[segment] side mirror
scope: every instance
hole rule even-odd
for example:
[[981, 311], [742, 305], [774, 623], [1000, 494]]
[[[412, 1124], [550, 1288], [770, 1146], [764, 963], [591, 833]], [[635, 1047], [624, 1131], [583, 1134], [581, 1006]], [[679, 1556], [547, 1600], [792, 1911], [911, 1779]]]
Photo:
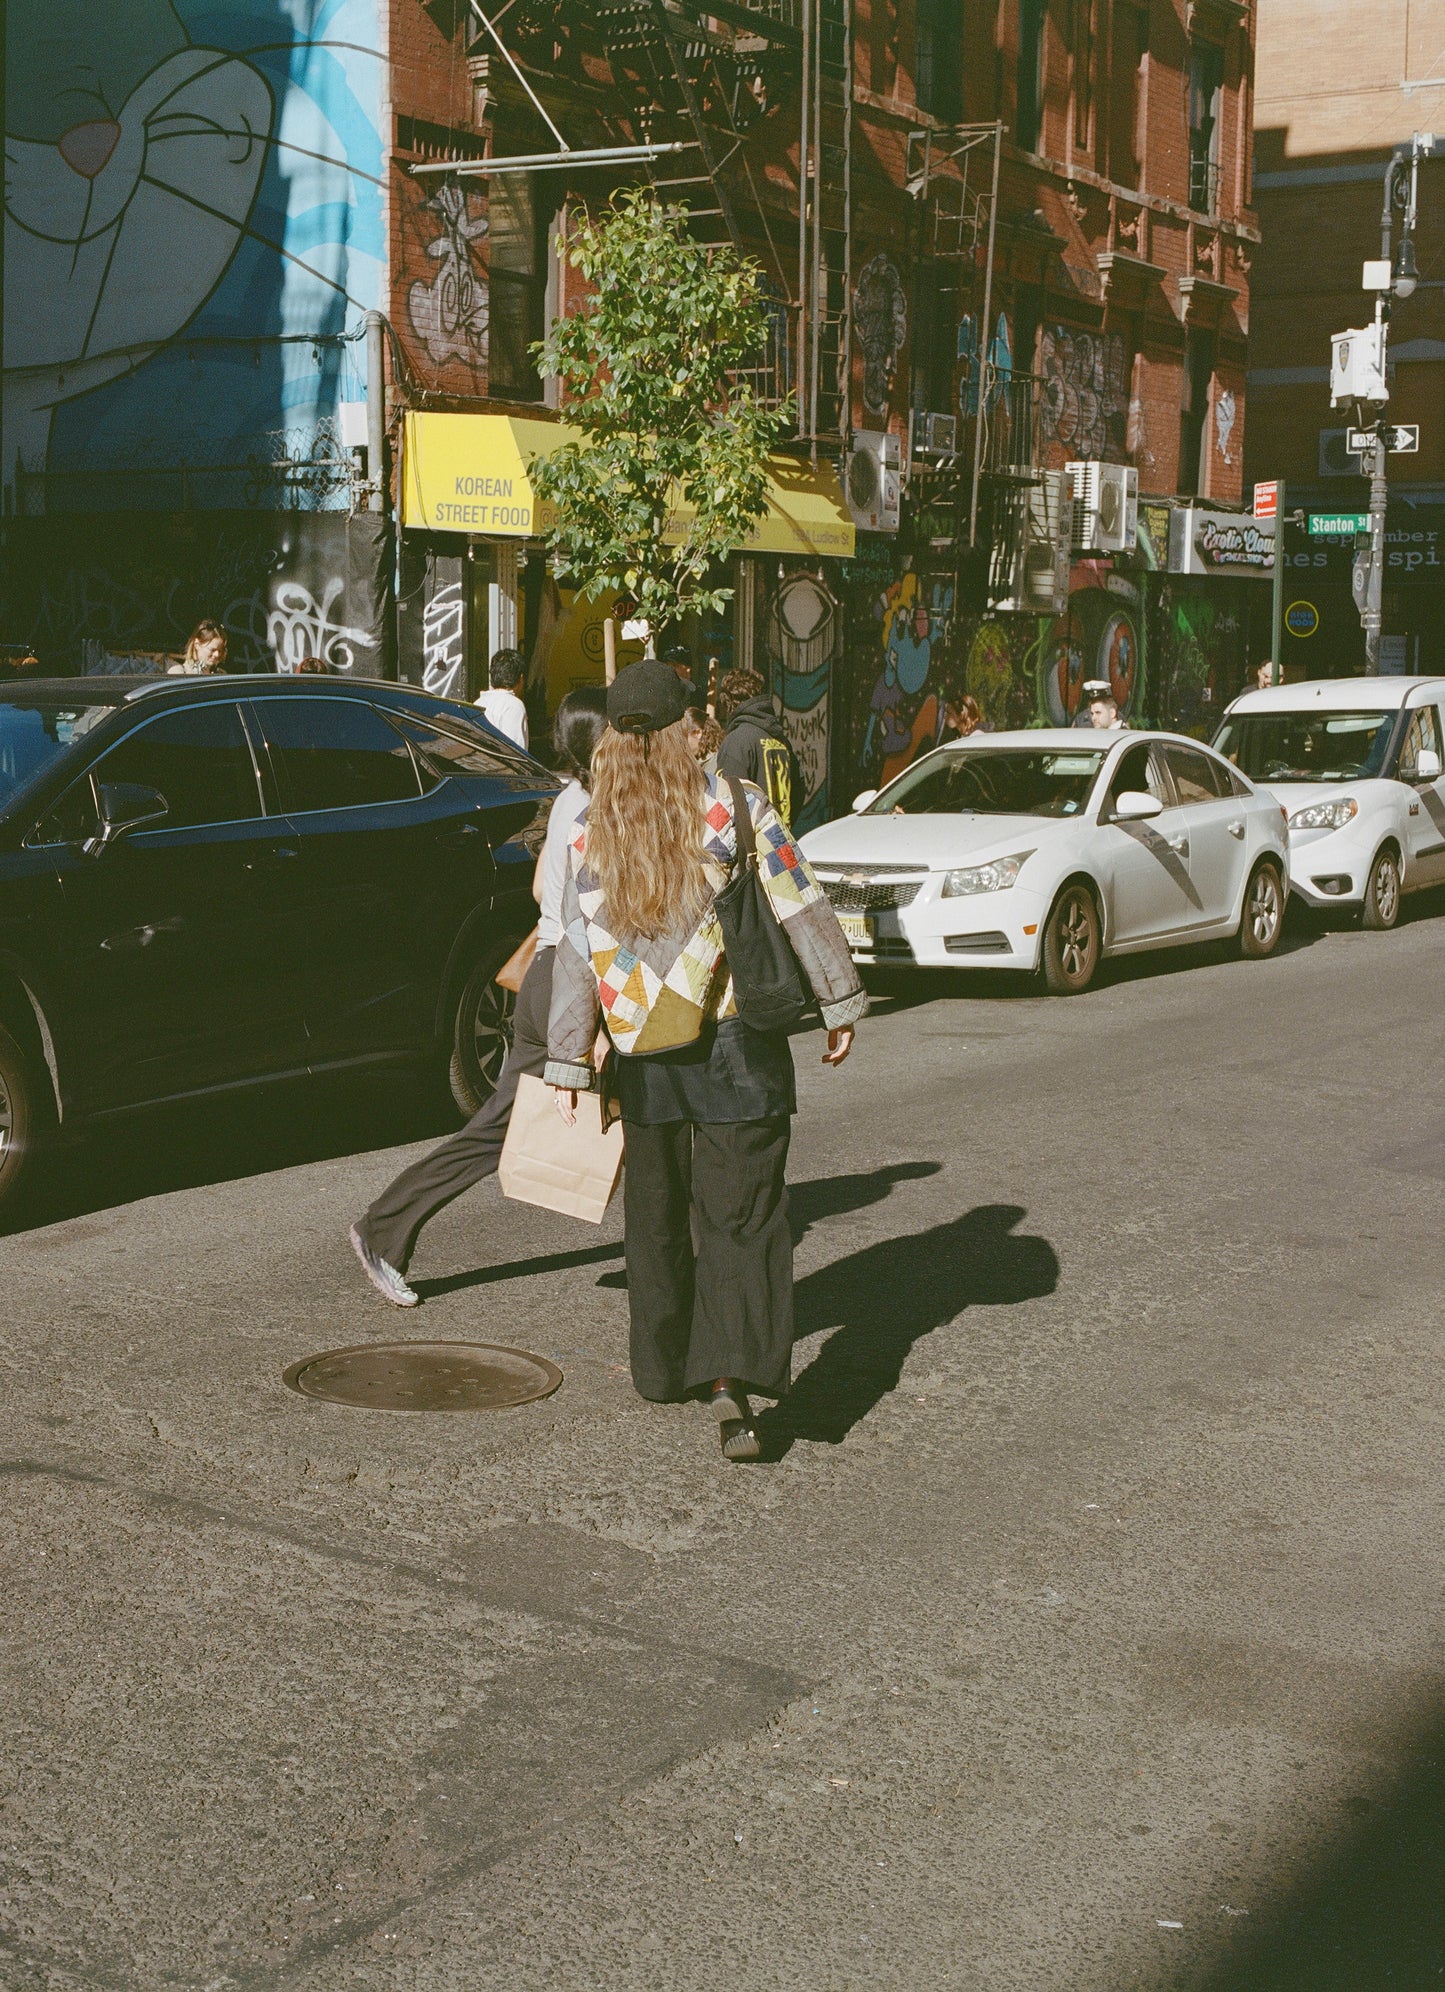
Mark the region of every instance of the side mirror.
[[1417, 779], [1425, 782], [1439, 780], [1442, 770], [1441, 756], [1436, 751], [1429, 749], [1421, 749], [1417, 755], [1416, 770]]
[[1116, 822], [1131, 822], [1155, 818], [1163, 812], [1163, 803], [1156, 795], [1143, 791], [1122, 791], [1113, 805], [1112, 820]]
[[97, 834], [86, 840], [82, 847], [85, 856], [98, 857], [122, 836], [141, 828], [152, 826], [164, 820], [168, 814], [168, 804], [160, 792], [146, 785], [130, 783], [98, 783], [97, 788], [99, 827]]
[[853, 813], [862, 813], [877, 797], [880, 791], [876, 788], [861, 791], [853, 800], [851, 807]]

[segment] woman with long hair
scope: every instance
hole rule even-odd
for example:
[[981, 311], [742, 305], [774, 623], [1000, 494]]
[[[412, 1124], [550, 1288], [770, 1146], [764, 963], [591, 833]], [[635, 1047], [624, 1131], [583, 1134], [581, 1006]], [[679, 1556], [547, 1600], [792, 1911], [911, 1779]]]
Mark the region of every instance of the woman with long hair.
[[220, 674], [225, 671], [228, 648], [228, 639], [223, 625], [214, 619], [203, 619], [196, 626], [189, 639], [181, 662], [167, 667], [170, 675], [203, 675]]
[[374, 1287], [395, 1306], [414, 1307], [420, 1299], [405, 1277], [421, 1228], [447, 1204], [496, 1171], [521, 1075], [542, 1075], [547, 1059], [547, 1032], [554, 954], [559, 939], [567, 846], [580, 812], [587, 806], [591, 759], [605, 727], [605, 695], [601, 687], [582, 687], [565, 696], [558, 709], [552, 730], [556, 762], [570, 778], [552, 806], [535, 886], [540, 906], [536, 952], [518, 993], [512, 1045], [493, 1094], [464, 1128], [396, 1177], [350, 1231], [350, 1241]]
[[592, 1053], [600, 1017], [616, 1054], [611, 1081], [625, 1128], [624, 1218], [634, 1384], [642, 1397], [665, 1403], [706, 1396], [720, 1427], [724, 1454], [737, 1461], [760, 1456], [748, 1393], [777, 1397], [788, 1390], [793, 1333], [792, 1254], [784, 1178], [796, 1089], [787, 1033], [753, 1029], [739, 1018], [715, 900], [739, 865], [738, 807], [747, 808], [757, 852], [757, 877], [822, 1012], [831, 1067], [846, 1059], [867, 1000], [832, 906], [766, 797], [752, 785], [706, 774], [695, 755], [697, 728], [676, 675], [664, 663], [645, 661], [621, 670], [607, 696], [608, 727], [593, 756], [592, 796], [570, 839], [554, 972], [546, 1072], [565, 1120], [575, 1114], [576, 1094], [597, 1084]]

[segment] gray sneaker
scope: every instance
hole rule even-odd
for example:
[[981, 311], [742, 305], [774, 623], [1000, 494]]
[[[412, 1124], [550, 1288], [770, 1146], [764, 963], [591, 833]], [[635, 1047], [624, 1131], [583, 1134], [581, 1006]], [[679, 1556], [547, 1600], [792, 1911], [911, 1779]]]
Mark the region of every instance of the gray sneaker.
[[349, 1230], [349, 1240], [369, 1280], [379, 1293], [393, 1305], [403, 1308], [412, 1308], [420, 1305], [420, 1297], [411, 1287], [401, 1273], [369, 1249], [358, 1227], [354, 1224]]

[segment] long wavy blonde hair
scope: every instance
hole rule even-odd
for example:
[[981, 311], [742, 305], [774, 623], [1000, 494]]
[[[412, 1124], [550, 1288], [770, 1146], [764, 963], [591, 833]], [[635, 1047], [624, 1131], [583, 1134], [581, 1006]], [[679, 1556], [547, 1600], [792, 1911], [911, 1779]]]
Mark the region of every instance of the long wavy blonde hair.
[[703, 867], [705, 775], [690, 745], [686, 721], [681, 720], [647, 737], [607, 729], [598, 743], [591, 763], [591, 795], [586, 828], [586, 864], [603, 892], [609, 926], [619, 939], [648, 939], [689, 933], [704, 911], [712, 893]]

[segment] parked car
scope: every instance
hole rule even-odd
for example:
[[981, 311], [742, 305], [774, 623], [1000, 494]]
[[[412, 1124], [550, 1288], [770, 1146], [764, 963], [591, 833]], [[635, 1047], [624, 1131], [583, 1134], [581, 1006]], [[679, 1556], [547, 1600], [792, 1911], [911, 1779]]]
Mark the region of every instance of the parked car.
[[1088, 988], [1101, 957], [1232, 935], [1252, 958], [1271, 955], [1279, 940], [1290, 874], [1281, 806], [1200, 742], [1161, 733], [1031, 730], [972, 737], [929, 753], [883, 789], [858, 796], [853, 815], [811, 831], [801, 840], [861, 961], [1038, 970], [1051, 993], [1072, 994]]
[[1288, 815], [1293, 891], [1312, 906], [1358, 908], [1365, 926], [1386, 929], [1396, 925], [1405, 893], [1445, 881], [1445, 678], [1385, 677], [1308, 682], [1249, 692], [1228, 706], [1213, 746], [1250, 779], [1268, 787]]
[[476, 710], [391, 683], [282, 677], [133, 679], [108, 677], [37, 681], [0, 688], [0, 1201], [12, 1194], [44, 1129], [165, 1100], [343, 1068], [436, 1058], [462, 1111], [475, 1111], [493, 1087], [509, 1036], [510, 1000], [492, 977], [534, 922], [533, 861], [557, 779], [488, 727]]

